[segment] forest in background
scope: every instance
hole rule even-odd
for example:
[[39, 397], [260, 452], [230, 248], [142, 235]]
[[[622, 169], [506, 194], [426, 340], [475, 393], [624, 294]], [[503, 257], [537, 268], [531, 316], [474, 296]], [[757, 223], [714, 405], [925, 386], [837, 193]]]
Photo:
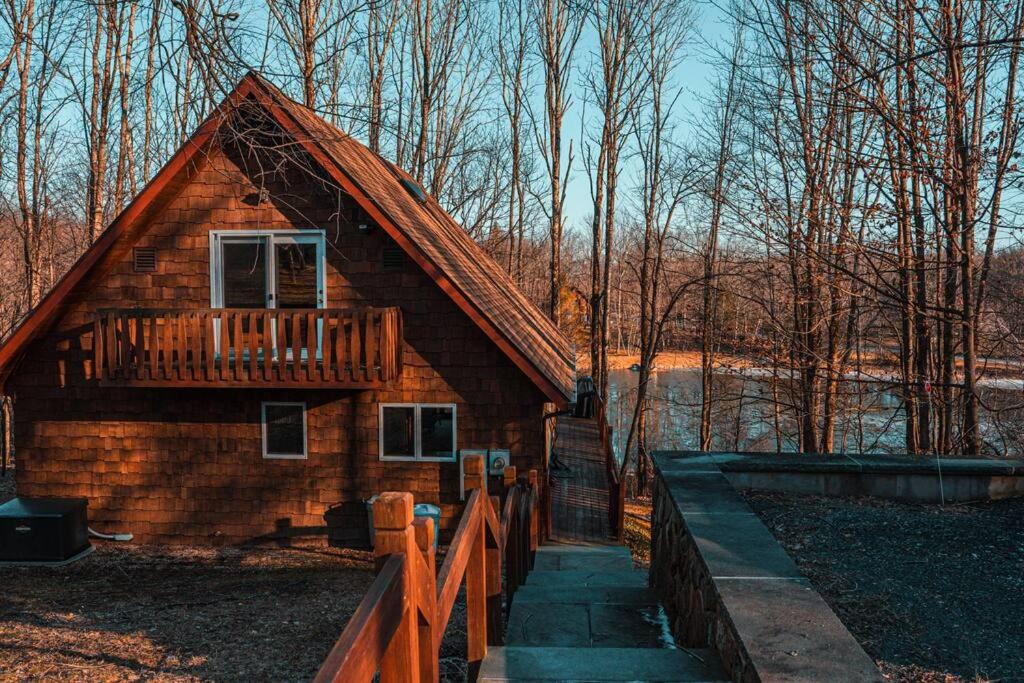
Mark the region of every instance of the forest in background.
[[[702, 376], [700, 446], [718, 448], [715, 406], [737, 400], [715, 380], [724, 358], [740, 356], [767, 373], [776, 426], [805, 452], [833, 452], [838, 428], [863, 410], [862, 392], [881, 385], [898, 395], [906, 452], [1004, 455], [1024, 441], [1020, 392], [992, 392], [984, 379], [1021, 376], [1024, 268], [1019, 221], [1021, 207], [1019, 58], [1024, 27], [1024, 0], [739, 0], [721, 4], [658, 0], [5, 0], [0, 3], [0, 339], [9, 333], [249, 69], [256, 69], [295, 98], [411, 173], [564, 329], [607, 398], [609, 353], [632, 352], [640, 358], [635, 408], [626, 429], [623, 471], [646, 462], [648, 386], [659, 352], [698, 349]], [[698, 99], [684, 76], [697, 63], [713, 65], [712, 81]], [[568, 207], [568, 186], [582, 180], [589, 192]], [[708, 21], [716, 21], [724, 40], [708, 42]]]

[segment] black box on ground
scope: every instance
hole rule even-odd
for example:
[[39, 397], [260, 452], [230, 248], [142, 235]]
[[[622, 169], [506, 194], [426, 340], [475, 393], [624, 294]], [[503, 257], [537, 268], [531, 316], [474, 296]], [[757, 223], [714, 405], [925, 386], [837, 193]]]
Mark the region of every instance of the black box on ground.
[[0, 506], [0, 561], [25, 562], [50, 562], [67, 560], [89, 547], [87, 513], [87, 498], [15, 498]]

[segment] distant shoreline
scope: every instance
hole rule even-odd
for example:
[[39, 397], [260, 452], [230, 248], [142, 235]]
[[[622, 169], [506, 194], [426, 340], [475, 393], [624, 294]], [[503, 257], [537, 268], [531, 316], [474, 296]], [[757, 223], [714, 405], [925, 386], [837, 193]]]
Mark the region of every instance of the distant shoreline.
[[[658, 369], [663, 370], [700, 369], [701, 365], [701, 351], [664, 351], [657, 354], [656, 365]], [[736, 368], [752, 367], [758, 364], [752, 360], [726, 354], [720, 353], [715, 355], [715, 367]], [[609, 370], [628, 370], [634, 365], [639, 363], [639, 354], [610, 354], [608, 360]]]
[[[1024, 373], [1020, 366], [997, 359], [979, 359], [979, 365], [985, 369], [979, 379], [979, 385], [994, 389], [1015, 390], [1024, 389]], [[714, 366], [716, 371], [734, 372], [738, 374], [764, 375], [771, 373], [764, 359], [741, 357], [724, 353], [720, 353], [715, 356]], [[696, 350], [666, 351], [658, 353], [655, 363], [658, 370], [699, 370], [701, 366], [701, 352]], [[615, 371], [628, 370], [639, 363], [639, 354], [610, 354], [608, 358], [609, 369]], [[896, 373], [892, 370], [886, 371], [873, 364], [865, 364], [862, 369], [863, 375], [879, 381], [888, 381], [897, 382]], [[588, 357], [580, 358], [579, 373], [586, 374], [589, 370]], [[858, 374], [849, 367], [844, 375], [850, 379]], [[784, 373], [786, 369], [780, 368], [780, 373]]]

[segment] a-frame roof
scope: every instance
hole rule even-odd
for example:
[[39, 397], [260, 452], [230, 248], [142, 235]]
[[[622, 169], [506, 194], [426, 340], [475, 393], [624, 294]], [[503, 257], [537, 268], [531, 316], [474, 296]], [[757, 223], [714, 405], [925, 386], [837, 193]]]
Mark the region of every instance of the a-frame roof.
[[9, 375], [21, 353], [61, 315], [65, 301], [116, 246], [135, 242], [150, 218], [197, 163], [230, 111], [246, 100], [257, 101], [290, 136], [360, 205], [550, 400], [562, 406], [572, 397], [574, 386], [574, 360], [571, 345], [544, 313], [528, 300], [511, 279], [429, 195], [423, 203], [412, 197], [401, 181], [412, 181], [409, 175], [283, 93], [256, 73], [250, 72], [90, 248], [0, 348], [0, 384]]

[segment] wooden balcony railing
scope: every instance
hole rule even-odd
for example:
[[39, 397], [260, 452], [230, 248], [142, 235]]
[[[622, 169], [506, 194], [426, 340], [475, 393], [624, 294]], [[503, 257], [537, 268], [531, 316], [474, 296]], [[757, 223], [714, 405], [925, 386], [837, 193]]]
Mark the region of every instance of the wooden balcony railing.
[[439, 680], [438, 651], [461, 585], [466, 584], [467, 658], [471, 681], [490, 645], [501, 645], [504, 633], [503, 602], [509, 607], [516, 587], [522, 585], [533, 562], [538, 540], [538, 502], [535, 470], [517, 479], [514, 466], [505, 470], [505, 500], [502, 506], [499, 496], [488, 497], [482, 456], [468, 456], [464, 463], [467, 504], [440, 570], [436, 572], [433, 538], [434, 529], [428, 519], [413, 519], [413, 496], [409, 493], [383, 493], [372, 506], [378, 575], [318, 672], [314, 683], [369, 683], [379, 671], [381, 683], [415, 680], [434, 683]]
[[136, 386], [255, 387], [273, 385], [333, 388], [361, 388], [377, 386], [398, 377], [401, 372], [402, 316], [399, 308], [367, 308], [350, 310], [334, 309], [189, 309], [183, 310], [99, 309], [94, 322], [94, 376], [107, 385]]

